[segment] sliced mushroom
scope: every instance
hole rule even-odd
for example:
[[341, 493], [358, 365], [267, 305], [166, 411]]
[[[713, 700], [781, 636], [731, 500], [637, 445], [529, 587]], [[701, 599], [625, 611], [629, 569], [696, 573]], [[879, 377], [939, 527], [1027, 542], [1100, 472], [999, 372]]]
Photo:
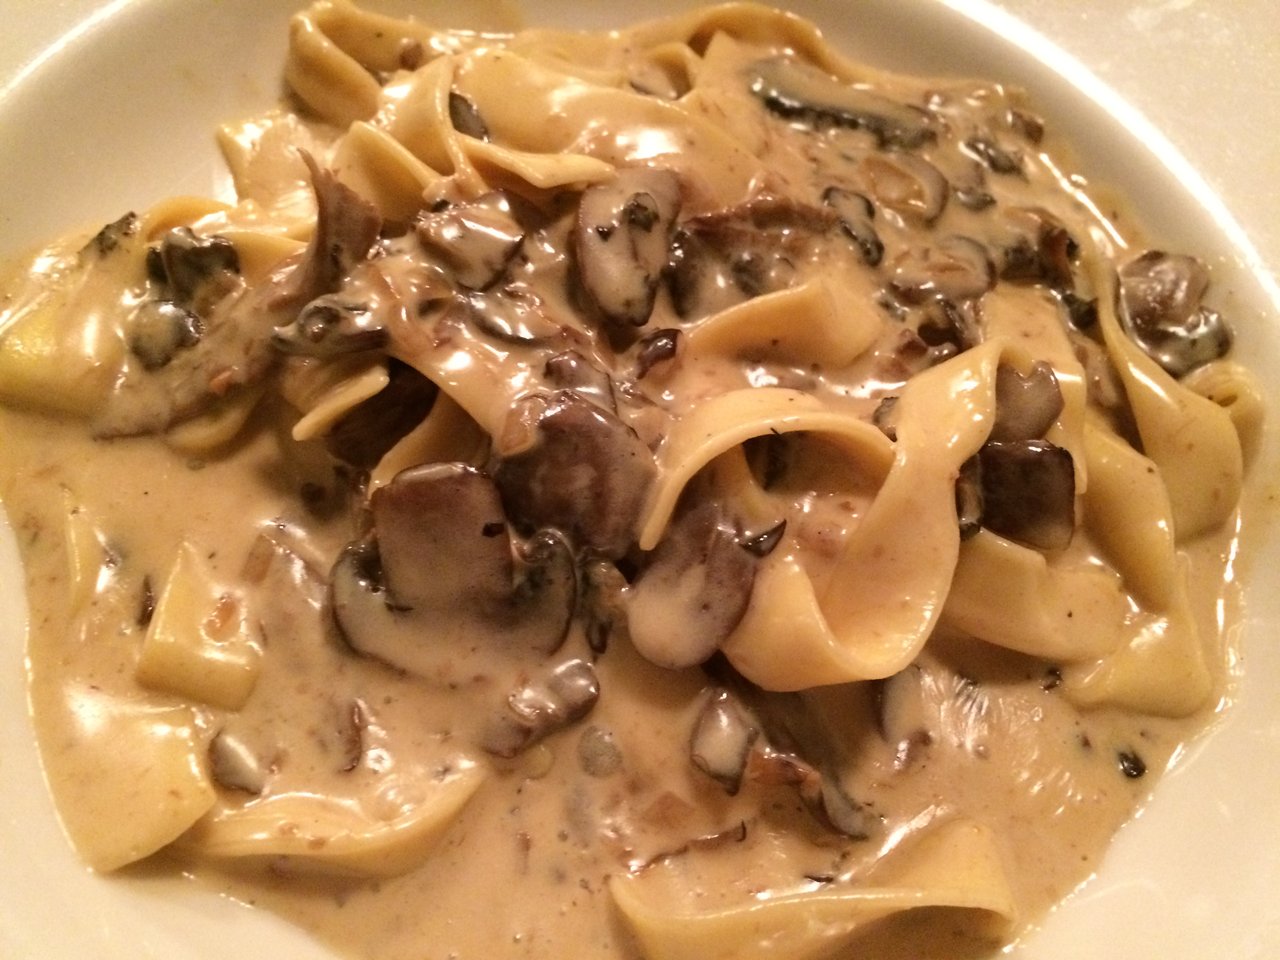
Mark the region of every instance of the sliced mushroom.
[[656, 367], [660, 368], [671, 363], [678, 356], [681, 334], [678, 329], [662, 329], [646, 336], [639, 341], [636, 366], [636, 379], [643, 379]]
[[994, 173], [1005, 175], [1023, 175], [1022, 161], [1019, 154], [1005, 149], [990, 136], [977, 135], [966, 139], [962, 145], [966, 152], [981, 162]]
[[635, 167], [620, 170], [614, 180], [588, 188], [581, 196], [572, 240], [579, 279], [588, 298], [608, 324], [615, 326], [638, 327], [647, 323], [655, 301], [658, 285], [667, 261], [672, 230], [680, 207], [680, 184], [675, 172], [659, 168]]
[[859, 166], [859, 173], [876, 201], [909, 221], [929, 226], [936, 221], [945, 208], [950, 194], [949, 185], [944, 175], [932, 164], [918, 155], [896, 151], [867, 156]]
[[961, 540], [972, 538], [981, 529], [983, 513], [983, 503], [981, 479], [981, 460], [976, 454], [962, 464], [956, 481], [955, 494], [957, 519]]
[[502, 192], [490, 192], [468, 203], [451, 205], [439, 210], [423, 214], [415, 225], [416, 234], [424, 246], [445, 264], [458, 284], [468, 290], [483, 290], [494, 284], [503, 274], [524, 241], [525, 231], [516, 218], [510, 199]]
[[759, 736], [759, 730], [727, 690], [718, 688], [711, 691], [697, 717], [690, 742], [691, 759], [694, 765], [721, 785], [729, 795], [736, 795], [740, 789], [751, 748]]
[[822, 201], [836, 211], [842, 231], [858, 246], [862, 261], [869, 266], [877, 266], [883, 258], [884, 246], [873, 225], [875, 209], [871, 201], [861, 194], [832, 185], [823, 191]]
[[532, 395], [517, 403], [508, 428], [500, 438], [493, 473], [507, 514], [525, 530], [551, 527], [564, 533], [576, 547], [588, 547], [610, 557], [619, 557], [633, 544], [636, 521], [656, 472], [653, 455], [628, 425], [575, 392], [565, 391]]
[[572, 556], [563, 541], [552, 532], [541, 532], [526, 544], [512, 544], [495, 486], [487, 476], [469, 465], [444, 463], [411, 468], [375, 492], [371, 500], [375, 538], [353, 543], [343, 551], [331, 575], [331, 602], [336, 621], [350, 647], [407, 671], [436, 679], [448, 673], [448, 658], [484, 647], [494, 652], [552, 652], [563, 642], [575, 602], [576, 584]]
[[549, 316], [541, 297], [522, 283], [513, 283], [498, 287], [492, 287], [482, 292], [472, 292], [460, 297], [455, 306], [448, 309], [458, 311], [468, 324], [488, 336], [509, 344], [522, 345], [545, 343], [562, 333], [563, 327]]
[[1062, 224], [1054, 217], [1042, 210], [1021, 208], [1007, 212], [1003, 225], [1008, 234], [999, 253], [999, 275], [1001, 279], [1017, 282], [1043, 282], [1052, 289], [1062, 291], [1070, 290], [1073, 284], [1072, 263], [1076, 243]]
[[188, 227], [178, 227], [168, 231], [154, 251], [148, 254], [148, 268], [154, 280], [162, 277], [176, 303], [202, 310], [232, 287], [240, 271], [239, 257], [233, 243], [221, 236], [199, 236]]
[[1064, 405], [1064, 400], [1052, 367], [1046, 361], [1036, 361], [1025, 376], [1008, 364], [998, 365], [996, 377], [996, 413], [989, 439], [998, 442], [1040, 439], [1061, 413]]
[[879, 147], [916, 148], [935, 139], [936, 135], [929, 125], [928, 116], [923, 110], [902, 104], [864, 88], [843, 82], [812, 65], [782, 58], [770, 58], [752, 64], [747, 73], [750, 90], [775, 114], [816, 126], [832, 125], [864, 130], [873, 135]]
[[470, 99], [455, 91], [450, 91], [448, 98], [448, 106], [451, 124], [457, 132], [484, 141], [489, 141], [490, 137], [488, 129], [475, 105]]
[[1129, 336], [1172, 376], [1180, 377], [1197, 367], [1223, 356], [1229, 351], [1232, 341], [1230, 328], [1220, 314], [1202, 306], [1201, 301], [1209, 283], [1209, 273], [1203, 263], [1192, 257], [1150, 250], [1124, 265], [1119, 271], [1121, 319]]
[[895, 767], [902, 770], [918, 756], [919, 751], [932, 743], [936, 735], [932, 728], [937, 720], [929, 715], [923, 688], [923, 669], [912, 663], [899, 672], [875, 684], [878, 725], [882, 737], [895, 751]]
[[626, 637], [626, 613], [625, 593], [627, 586], [626, 578], [612, 561], [599, 558], [590, 558], [584, 561], [580, 569], [579, 615], [590, 647], [595, 653], [603, 653], [617, 636]]
[[81, 251], [81, 255], [91, 252], [99, 256], [105, 256], [115, 251], [119, 246], [122, 240], [135, 234], [139, 225], [139, 220], [136, 214], [130, 211], [114, 221], [103, 226], [90, 240]]
[[932, 244], [913, 246], [898, 256], [893, 264], [890, 285], [895, 294], [907, 303], [916, 304], [940, 297], [955, 302], [980, 298], [994, 283], [994, 268], [986, 247], [969, 237], [952, 235], [941, 238]]
[[325, 294], [306, 304], [292, 323], [276, 328], [272, 336], [272, 342], [277, 349], [289, 354], [326, 358], [382, 348], [388, 341], [387, 331], [381, 320], [374, 316], [367, 305], [333, 294]]
[[239, 791], [253, 795], [261, 794], [265, 788], [268, 775], [267, 767], [253, 749], [241, 739], [225, 731], [220, 731], [210, 742], [208, 751], [210, 776], [217, 785], [225, 789]]
[[744, 616], [751, 597], [757, 558], [739, 543], [735, 530], [728, 524], [717, 504], [707, 501], [685, 511], [677, 517], [632, 586], [628, 609], [628, 628], [633, 645], [648, 661], [673, 670], [696, 665], [708, 659]]
[[482, 737], [482, 748], [496, 756], [510, 759], [536, 743], [586, 717], [594, 707], [600, 692], [599, 682], [594, 667], [585, 660], [574, 658], [561, 663], [526, 682], [509, 695], [504, 709], [492, 719]]
[[378, 393], [360, 403], [344, 415], [330, 428], [325, 438], [326, 449], [337, 459], [360, 469], [371, 469], [401, 439], [424, 420], [434, 404], [439, 392], [435, 384], [410, 366], [390, 358], [387, 362], [388, 383]]
[[161, 300], [143, 300], [130, 315], [127, 328], [127, 340], [130, 351], [148, 372], [157, 370], [169, 364], [179, 351], [195, 346], [204, 335], [205, 325], [203, 319], [192, 311], [171, 301]]
[[1069, 545], [1075, 529], [1075, 476], [1072, 457], [1069, 451], [1042, 440], [1023, 440], [1003, 443], [989, 442], [980, 451], [983, 510], [983, 526], [1003, 536], [1041, 550], [1059, 550]]
[[273, 306], [283, 310], [309, 303], [324, 294], [333, 293], [355, 265], [366, 258], [380, 231], [382, 221], [376, 207], [339, 181], [332, 172], [321, 168], [311, 153], [303, 152], [302, 156], [309, 170], [317, 207], [315, 230], [305, 251], [277, 292]]
[[616, 412], [617, 406], [614, 396], [613, 380], [605, 371], [594, 365], [579, 352], [570, 350], [555, 355], [548, 359], [543, 370], [544, 376], [552, 386], [571, 390], [610, 412]]

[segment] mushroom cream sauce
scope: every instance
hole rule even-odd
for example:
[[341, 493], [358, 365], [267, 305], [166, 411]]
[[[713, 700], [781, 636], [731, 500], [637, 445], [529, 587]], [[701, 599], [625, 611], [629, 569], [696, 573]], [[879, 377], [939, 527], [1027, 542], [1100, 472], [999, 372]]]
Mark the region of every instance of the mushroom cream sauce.
[[726, 5], [603, 35], [534, 30], [506, 37], [440, 31], [331, 0], [299, 12], [290, 27], [286, 107], [221, 133], [239, 196], [234, 205], [181, 197], [47, 247], [8, 276], [0, 321], [4, 500], [27, 565], [31, 702], [48, 781], [70, 840], [92, 868], [176, 871], [289, 918], [353, 958], [751, 958], [984, 956], [1016, 936], [1093, 871], [1109, 839], [1221, 700], [1234, 598], [1228, 580], [1243, 467], [1262, 409], [1251, 377], [1229, 360], [1230, 324], [1202, 301], [1210, 277], [1195, 258], [1144, 246], [1050, 150], [1052, 131], [1018, 95], [992, 84], [892, 76], [840, 58], [805, 21], [755, 5]]

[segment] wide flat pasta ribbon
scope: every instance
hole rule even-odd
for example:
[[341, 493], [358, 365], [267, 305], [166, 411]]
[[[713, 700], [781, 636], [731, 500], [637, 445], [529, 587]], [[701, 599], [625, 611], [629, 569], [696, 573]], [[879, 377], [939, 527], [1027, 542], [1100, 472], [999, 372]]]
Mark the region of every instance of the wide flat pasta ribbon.
[[954, 488], [960, 466], [984, 444], [994, 418], [996, 369], [1004, 353], [1018, 354], [1006, 340], [991, 340], [917, 376], [904, 390], [895, 409], [897, 436], [893, 464], [865, 515], [849, 535], [826, 588], [818, 595], [797, 554], [779, 550], [761, 565], [745, 618], [721, 648], [742, 675], [766, 689], [787, 690], [890, 676], [911, 662], [929, 637], [948, 594], [960, 547]]
[[923, 907], [947, 907], [983, 912], [999, 926], [1007, 927], [1015, 917], [1014, 898], [991, 831], [973, 821], [953, 820], [927, 829], [921, 836], [889, 853], [868, 876], [854, 885], [835, 883], [810, 891], [769, 895], [730, 907], [690, 910], [688, 891], [677, 897], [671, 890], [654, 890], [651, 885], [662, 882], [643, 874], [610, 880], [610, 892], [649, 960], [800, 960], [828, 954], [865, 925], [898, 912]]

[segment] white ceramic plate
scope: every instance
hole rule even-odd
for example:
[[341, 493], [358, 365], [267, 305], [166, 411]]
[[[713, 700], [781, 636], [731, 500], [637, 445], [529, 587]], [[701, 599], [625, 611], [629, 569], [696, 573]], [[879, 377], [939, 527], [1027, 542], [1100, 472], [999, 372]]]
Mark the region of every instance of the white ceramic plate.
[[[1245, 73], [1273, 84], [1246, 97], [1211, 100], [1226, 76], [1210, 51], [1262, 67], [1275, 66], [1280, 17], [1266, 0], [1241, 0], [1231, 11], [1252, 10], [1252, 20], [1192, 9], [1195, 0], [995, 0], [794, 0], [787, 6], [818, 21], [841, 48], [903, 71], [986, 76], [1029, 87], [1043, 113], [1076, 144], [1084, 171], [1128, 194], [1158, 243], [1212, 260], [1217, 301], [1236, 321], [1241, 355], [1272, 383], [1280, 376], [1280, 296], [1256, 249], [1280, 264], [1280, 179], [1270, 132], [1280, 106], [1272, 72]], [[277, 97], [287, 14], [295, 4], [281, 0], [228, 0], [200, 5], [179, 0], [64, 0], [9, 17], [0, 44], [0, 256], [8, 256], [76, 225], [101, 223], [172, 193], [226, 191], [210, 133], [218, 122], [260, 111]], [[1196, 742], [1141, 817], [1123, 830], [1100, 873], [1011, 954], [1023, 960], [1155, 957], [1169, 960], [1280, 958], [1280, 703], [1280, 648], [1273, 643], [1280, 607], [1267, 576], [1280, 560], [1280, 537], [1264, 531], [1243, 570], [1247, 601], [1238, 703], [1208, 736]], [[168, 880], [94, 877], [79, 865], [63, 840], [41, 779], [26, 713], [22, 673], [23, 605], [15, 550], [7, 534], [0, 545], [0, 957], [47, 960], [221, 960], [249, 955], [325, 960], [330, 954], [272, 918]], [[503, 17], [587, 26], [617, 23], [629, 5], [552, 0], [488, 3], [446, 5], [453, 24]], [[1052, 29], [1133, 97], [1124, 100], [1081, 64], [1007, 14], [1011, 9]], [[1271, 430], [1254, 477], [1279, 477]], [[1141, 104], [1194, 159], [1194, 166], [1132, 104]], [[653, 15], [685, 4], [663, 0], [645, 5]], [[1276, 500], [1274, 479], [1254, 493]], [[1230, 134], [1206, 142], [1204, 131]], [[1231, 209], [1252, 227], [1243, 232]]]

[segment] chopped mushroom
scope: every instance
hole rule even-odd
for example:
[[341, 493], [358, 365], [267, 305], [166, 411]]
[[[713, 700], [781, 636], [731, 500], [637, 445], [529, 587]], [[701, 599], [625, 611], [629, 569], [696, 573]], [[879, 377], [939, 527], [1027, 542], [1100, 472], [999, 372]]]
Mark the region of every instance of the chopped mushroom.
[[302, 156], [310, 172], [317, 208], [315, 231], [301, 258], [283, 282], [273, 305], [282, 310], [308, 303], [320, 296], [337, 290], [342, 279], [350, 273], [353, 266], [366, 258], [381, 229], [381, 217], [375, 207], [337, 179], [331, 171], [321, 168], [311, 153], [303, 152]]
[[955, 302], [980, 298], [994, 285], [994, 268], [987, 250], [981, 243], [964, 236], [953, 235], [943, 237], [931, 244], [910, 247], [894, 260], [890, 283], [894, 292], [907, 303], [917, 304], [939, 297]]
[[707, 661], [742, 619], [749, 603], [754, 582], [757, 557], [741, 545], [733, 528], [727, 523], [719, 506], [711, 502], [704, 502], [678, 515], [632, 586], [628, 609], [628, 626], [633, 645], [648, 661], [675, 670]]
[[204, 335], [204, 322], [197, 314], [171, 301], [159, 300], [143, 300], [130, 316], [127, 331], [127, 340], [130, 351], [148, 371], [157, 370], [169, 364], [179, 351], [195, 346]]
[[1232, 338], [1230, 328], [1220, 314], [1203, 306], [1201, 301], [1209, 282], [1208, 270], [1203, 263], [1192, 257], [1150, 250], [1120, 268], [1120, 316], [1128, 335], [1151, 357], [1173, 376], [1180, 377], [1199, 366], [1221, 357], [1230, 349]]
[[616, 335], [619, 328], [644, 326], [652, 312], [662, 271], [666, 266], [671, 235], [681, 202], [679, 179], [671, 170], [643, 167], [622, 168], [614, 180], [588, 188], [582, 195], [572, 239], [579, 279], [586, 296]]
[[885, 741], [895, 750], [895, 767], [902, 770], [917, 757], [921, 749], [930, 746], [936, 735], [931, 731], [932, 721], [926, 710], [926, 701], [923, 689], [923, 671], [917, 664], [911, 664], [899, 672], [877, 683], [876, 688], [877, 717], [880, 732]]
[[575, 604], [576, 580], [572, 556], [560, 536], [543, 530], [525, 544], [512, 543], [495, 486], [487, 476], [466, 464], [441, 463], [409, 469], [375, 492], [371, 500], [375, 538], [353, 543], [343, 551], [331, 575], [331, 601], [335, 619], [349, 645], [356, 651], [429, 678], [440, 678], [450, 657], [487, 642], [491, 651], [551, 653], [563, 642]]
[[148, 251], [148, 270], [153, 279], [164, 282], [177, 303], [202, 311], [232, 288], [240, 272], [239, 257], [233, 244], [222, 236], [199, 236], [188, 227], [179, 227], [167, 231], [159, 245]]
[[864, 130], [874, 136], [879, 147], [915, 148], [932, 141], [936, 135], [929, 125], [927, 112], [842, 81], [810, 64], [779, 58], [771, 58], [756, 62], [748, 70], [749, 89], [772, 111], [780, 116], [817, 126], [831, 125]]
[[531, 289], [520, 283], [513, 283], [498, 287], [492, 287], [482, 292], [471, 292], [461, 296], [448, 310], [457, 313], [471, 326], [488, 336], [508, 344], [525, 345], [546, 343], [561, 334], [564, 328], [549, 316], [542, 299]]
[[1042, 440], [1024, 440], [1001, 443], [989, 442], [980, 450], [983, 525], [998, 534], [1039, 549], [1048, 550], [1062, 549], [1069, 545], [1075, 529], [1075, 477], [1072, 457], [1069, 451]]
[[547, 395], [531, 395], [515, 405], [508, 428], [500, 438], [493, 473], [508, 515], [525, 529], [554, 528], [568, 536], [575, 546], [591, 548], [611, 557], [619, 557], [633, 544], [636, 521], [656, 471], [653, 455], [628, 425], [575, 392], [563, 390]]
[[1036, 361], [1026, 376], [1006, 364], [998, 365], [996, 379], [996, 415], [989, 439], [998, 442], [1029, 440], [1041, 438], [1061, 413], [1064, 405], [1064, 400], [1052, 367], [1044, 361]]
[[711, 691], [698, 715], [691, 738], [690, 751], [693, 764], [721, 785], [729, 795], [736, 795], [740, 789], [751, 749], [759, 735], [758, 729], [727, 690], [716, 688]]
[[876, 232], [873, 224], [875, 209], [871, 201], [864, 195], [832, 185], [823, 191], [822, 201], [836, 211], [842, 231], [858, 246], [863, 262], [869, 266], [877, 266], [883, 258], [884, 246]]
[[536, 743], [586, 717], [594, 707], [600, 692], [599, 682], [594, 667], [585, 660], [574, 658], [559, 664], [524, 683], [507, 697], [505, 708], [492, 719], [483, 735], [482, 746], [491, 754], [505, 758], [512, 758]]
[[484, 290], [499, 280], [523, 243], [526, 232], [517, 219], [510, 199], [506, 194], [494, 191], [486, 194], [468, 203], [449, 205], [443, 209], [423, 214], [414, 226], [416, 234], [426, 249], [441, 259], [459, 285], [469, 290]]
[[897, 151], [870, 155], [859, 166], [859, 174], [869, 187], [869, 191], [880, 206], [890, 209], [904, 218], [927, 226], [937, 220], [945, 208], [950, 194], [949, 185], [944, 175], [932, 164], [918, 155]]
[[484, 141], [489, 141], [490, 135], [487, 126], [473, 102], [468, 98], [455, 91], [450, 91], [448, 98], [448, 107], [451, 124], [458, 133]]
[[268, 772], [260, 757], [241, 739], [225, 731], [220, 731], [210, 742], [208, 751], [210, 776], [217, 785], [228, 790], [235, 790], [254, 795], [261, 794], [265, 788]]
[[388, 340], [387, 331], [381, 320], [373, 315], [368, 306], [333, 294], [324, 294], [307, 304], [292, 323], [276, 328], [272, 337], [273, 344], [284, 353], [325, 358], [383, 348]]

